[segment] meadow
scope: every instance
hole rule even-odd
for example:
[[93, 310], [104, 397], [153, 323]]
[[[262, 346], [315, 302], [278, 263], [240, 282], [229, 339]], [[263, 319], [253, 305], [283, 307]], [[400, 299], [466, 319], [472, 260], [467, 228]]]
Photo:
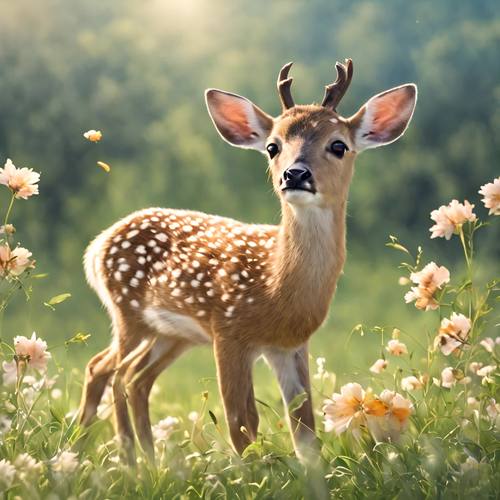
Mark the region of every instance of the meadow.
[[[215, 0], [210, 6], [199, 0], [181, 2], [114, 0], [109, 2], [21, 1], [0, 5], [0, 306], [0, 493], [3, 498], [275, 498], [497, 498], [500, 487], [499, 281], [498, 77], [499, 10], [494, 0], [405, 3], [395, 0], [351, 2], [329, 1], [274, 3]], [[359, 157], [349, 199], [347, 223], [348, 257], [328, 318], [311, 340], [310, 363], [320, 456], [305, 465], [295, 457], [277, 382], [264, 361], [255, 365], [255, 388], [261, 420], [258, 438], [240, 457], [232, 450], [219, 396], [211, 348], [199, 347], [188, 352], [157, 380], [150, 400], [157, 456], [153, 465], [140, 453], [135, 467], [126, 466], [114, 437], [111, 393], [106, 393], [95, 422], [86, 430], [77, 425], [77, 412], [87, 361], [110, 342], [109, 320], [97, 297], [86, 285], [81, 261], [85, 247], [97, 233], [131, 211], [148, 206], [190, 208], [253, 222], [278, 223], [280, 210], [266, 180], [265, 161], [257, 153], [231, 150], [216, 136], [202, 100], [205, 87], [217, 87], [246, 95], [271, 113], [277, 114], [276, 75], [283, 63], [294, 58], [294, 92], [300, 102], [317, 100], [333, 77], [335, 59], [350, 56], [355, 62], [354, 80], [342, 106], [346, 116], [377, 91], [414, 80], [419, 88], [419, 100], [410, 129], [398, 143]], [[82, 133], [92, 128], [103, 130], [101, 140], [89, 141]]]

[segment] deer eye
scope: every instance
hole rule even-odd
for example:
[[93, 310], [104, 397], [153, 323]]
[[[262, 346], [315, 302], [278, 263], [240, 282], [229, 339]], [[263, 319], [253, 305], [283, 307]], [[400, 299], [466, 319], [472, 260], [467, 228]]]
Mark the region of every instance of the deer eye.
[[329, 151], [338, 158], [343, 158], [345, 152], [349, 150], [349, 149], [346, 144], [341, 141], [337, 140], [338, 141], [335, 141], [330, 144]]
[[275, 143], [271, 143], [266, 146], [266, 149], [269, 155], [270, 159], [274, 158], [279, 152], [279, 148], [277, 144]]

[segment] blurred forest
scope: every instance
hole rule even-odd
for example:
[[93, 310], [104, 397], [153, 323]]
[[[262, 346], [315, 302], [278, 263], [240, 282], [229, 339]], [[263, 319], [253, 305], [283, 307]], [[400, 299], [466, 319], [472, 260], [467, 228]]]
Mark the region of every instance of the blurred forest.
[[[22, 243], [37, 257], [38, 271], [50, 274], [36, 286], [31, 317], [20, 319], [11, 311], [7, 336], [36, 330], [56, 344], [79, 330], [93, 332], [95, 346], [107, 343], [107, 318], [84, 281], [81, 259], [85, 246], [102, 229], [133, 210], [147, 206], [192, 208], [256, 222], [279, 222], [279, 207], [267, 180], [265, 159], [256, 152], [233, 149], [220, 140], [207, 114], [203, 96], [205, 87], [216, 87], [245, 95], [272, 115], [280, 111], [274, 83], [280, 66], [293, 59], [294, 93], [297, 102], [321, 101], [324, 85], [333, 80], [335, 61], [351, 56], [356, 67], [352, 85], [339, 110], [348, 117], [374, 94], [405, 82], [417, 82], [420, 92], [414, 119], [405, 137], [395, 144], [360, 155], [350, 197], [348, 223], [349, 262], [344, 279], [351, 291], [339, 303], [339, 321], [344, 329], [363, 320], [354, 314], [370, 310], [370, 301], [387, 295], [382, 286], [397, 281], [397, 273], [386, 274], [387, 260], [399, 262], [384, 246], [389, 234], [396, 234], [411, 247], [423, 242], [430, 250], [439, 243], [428, 241], [429, 212], [453, 198], [475, 200], [478, 215], [486, 215], [476, 190], [499, 174], [500, 131], [500, 22], [498, 0], [408, 2], [403, 0], [363, 1], [319, 0], [308, 2], [292, 1], [195, 0], [171, 1], [93, 0], [0, 0], [0, 163], [10, 156], [17, 166], [29, 166], [42, 173], [39, 197], [17, 203], [13, 222], [18, 228]], [[497, 226], [480, 245], [492, 262], [498, 264], [500, 234]], [[39, 304], [53, 294], [68, 291], [74, 296], [54, 314]], [[98, 145], [87, 142], [81, 134], [88, 129], [100, 129], [105, 137]], [[96, 166], [97, 159], [112, 165], [108, 175]], [[394, 296], [402, 309], [402, 291], [396, 288]], [[382, 311], [378, 302], [372, 312]], [[0, 201], [7, 204], [8, 192]]]

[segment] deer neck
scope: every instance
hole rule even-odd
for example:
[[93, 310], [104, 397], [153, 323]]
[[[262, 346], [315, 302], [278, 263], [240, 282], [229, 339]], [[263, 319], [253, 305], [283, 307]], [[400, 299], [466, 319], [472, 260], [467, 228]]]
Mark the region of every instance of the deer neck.
[[346, 201], [342, 198], [334, 206], [326, 208], [305, 206], [294, 207], [283, 201], [282, 212], [282, 222], [279, 228], [276, 250], [273, 256], [273, 290], [280, 301], [286, 302], [281, 306], [293, 308], [298, 311], [306, 311], [313, 316], [326, 314], [328, 307], [345, 260], [345, 229]]

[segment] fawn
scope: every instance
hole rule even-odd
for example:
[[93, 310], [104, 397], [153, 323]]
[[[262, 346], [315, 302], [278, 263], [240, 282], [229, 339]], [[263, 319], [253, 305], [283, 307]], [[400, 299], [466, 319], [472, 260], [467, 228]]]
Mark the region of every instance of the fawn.
[[326, 87], [322, 105], [295, 105], [291, 93], [290, 62], [281, 69], [277, 83], [283, 112], [275, 119], [242, 96], [214, 89], [206, 90], [206, 103], [214, 125], [223, 139], [232, 145], [259, 150], [267, 155], [274, 189], [281, 203], [282, 217], [279, 225], [246, 224], [232, 219], [192, 211], [152, 208], [134, 212], [101, 233], [89, 246], [85, 254], [85, 275], [111, 316], [113, 334], [111, 345], [91, 359], [87, 366], [80, 412], [81, 425], [90, 424], [111, 375], [116, 429], [129, 461], [135, 461], [134, 433], [127, 407], [131, 407], [136, 435], [145, 453], [155, 457], [147, 399], [157, 376], [187, 349], [199, 344], [213, 344], [216, 361], [218, 381], [232, 443], [239, 454], [256, 438], [259, 419], [252, 385], [252, 364], [262, 355], [277, 374], [285, 406], [304, 391], [308, 398], [288, 417], [297, 456], [314, 447], [315, 436], [308, 363], [308, 339], [324, 320], [345, 260], [345, 232], [346, 202], [357, 152], [390, 143], [403, 135], [415, 108], [417, 93], [415, 84], [406, 84], [373, 96], [350, 118], [341, 117], [335, 110], [350, 84], [353, 70], [352, 60], [336, 64], [337, 80]]

